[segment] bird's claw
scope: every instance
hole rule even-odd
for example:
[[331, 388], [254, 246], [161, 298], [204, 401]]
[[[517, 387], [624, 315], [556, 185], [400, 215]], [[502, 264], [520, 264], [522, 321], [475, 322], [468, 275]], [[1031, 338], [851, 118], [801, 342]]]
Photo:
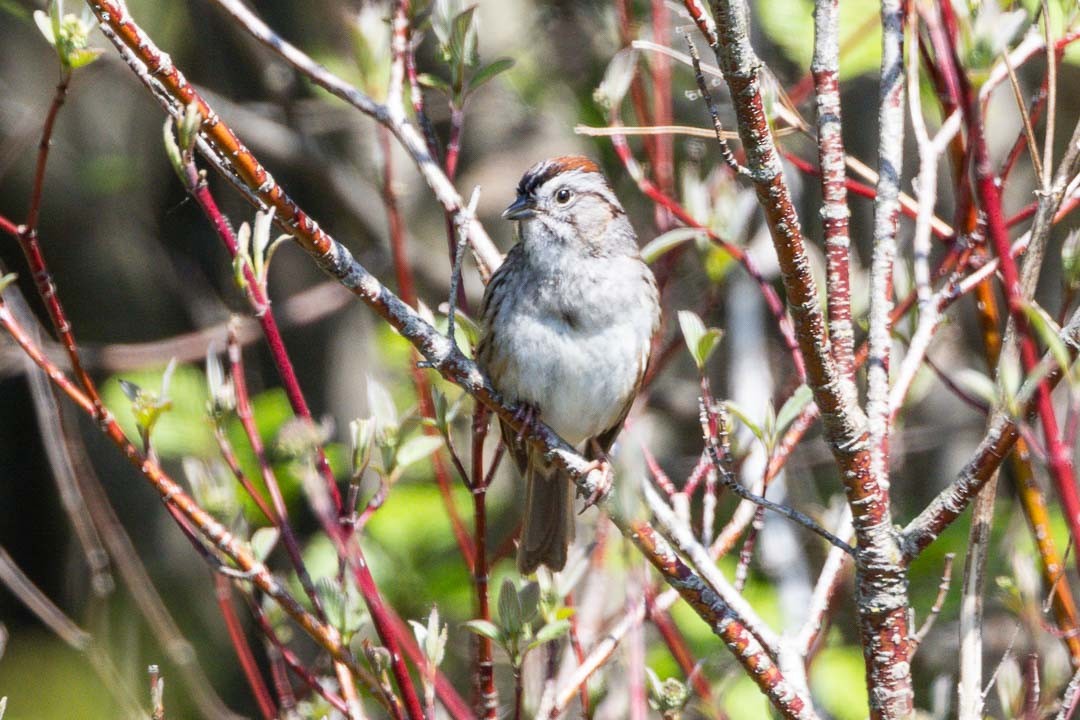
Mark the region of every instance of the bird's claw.
[[524, 402], [520, 402], [514, 414], [514, 420], [520, 424], [520, 428], [515, 437], [515, 443], [520, 444], [527, 433], [533, 428], [539, 417], [539, 409], [533, 404]]
[[588, 463], [584, 473], [587, 476], [596, 471], [598, 471], [600, 475], [597, 481], [595, 490], [585, 499], [584, 505], [578, 515], [580, 515], [606, 498], [611, 491], [613, 486], [613, 475], [610, 464], [605, 456]]

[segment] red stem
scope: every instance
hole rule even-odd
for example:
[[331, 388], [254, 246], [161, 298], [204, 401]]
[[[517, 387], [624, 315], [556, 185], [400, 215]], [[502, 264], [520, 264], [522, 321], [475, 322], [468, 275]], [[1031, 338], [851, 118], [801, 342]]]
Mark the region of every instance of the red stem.
[[[969, 87], [965, 87], [968, 104], [968, 123], [975, 154], [975, 179], [976, 191], [987, 220], [988, 235], [998, 255], [1009, 311], [1015, 323], [1019, 340], [1021, 362], [1026, 373], [1031, 374], [1039, 362], [1038, 352], [1025, 312], [1025, 300], [1016, 263], [1010, 251], [1009, 235], [1002, 208], [1001, 190], [998, 179], [993, 172], [977, 98]], [[1074, 543], [1080, 540], [1080, 496], [1077, 491], [1071, 453], [1062, 441], [1048, 383], [1044, 378], [1036, 388], [1036, 408], [1042, 424], [1048, 456], [1048, 468], [1053, 478]], [[1080, 568], [1080, 554], [1077, 554], [1077, 563]]]
[[[652, 54], [649, 59], [649, 63], [652, 88], [652, 106], [653, 122], [658, 125], [669, 125], [673, 123], [672, 99], [672, 75], [670, 58], [663, 54]], [[671, 135], [656, 136], [652, 169], [658, 188], [668, 196], [674, 196], [676, 185], [675, 180], [673, 139]], [[665, 0], [651, 0], [652, 36], [656, 42], [666, 43], [670, 34], [670, 20]], [[668, 210], [657, 205], [657, 227], [661, 230], [669, 230], [673, 223]]]
[[216, 593], [216, 599], [232, 644], [246, 679], [254, 695], [261, 714], [267, 720], [273, 720], [278, 717], [277, 709], [268, 689], [259, 671], [250, 646], [231, 602], [232, 596], [230, 580], [221, 574], [215, 573], [214, 578]]
[[217, 440], [220, 452], [227, 465], [234, 476], [255, 503], [268, 522], [276, 524], [274, 514], [262, 496], [253, 485], [243, 470], [228, 439], [220, 428], [215, 428], [215, 436]]
[[267, 459], [261, 437], [254, 418], [246, 383], [246, 377], [235, 332], [230, 328], [228, 351], [230, 363], [230, 374], [234, 385], [236, 400], [236, 412], [258, 464], [265, 485], [270, 495], [274, 512], [271, 516], [271, 522], [280, 530], [286, 551], [295, 569], [299, 580], [309, 598], [318, 617], [325, 622], [326, 620], [321, 601], [306, 567], [298, 542], [290, 524], [284, 499], [274, 473]]
[[347, 714], [348, 710], [346, 703], [342, 698], [327, 690], [315, 675], [311, 673], [295, 654], [295, 653], [283, 644], [258, 603], [249, 596], [245, 596], [248, 605], [261, 631], [268, 641], [269, 646], [278, 653], [288, 668], [309, 687], [317, 692], [341, 713]]
[[[793, 364], [800, 381], [805, 381], [805, 364], [797, 342], [792, 324], [786, 313], [783, 303], [772, 286], [763, 276], [750, 256], [741, 248], [724, 240], [711, 230], [705, 227], [694, 218], [675, 200], [661, 191], [652, 181], [642, 175], [632, 172], [642, 193], [655, 202], [661, 204], [685, 225], [702, 230], [712, 242], [722, 248], [737, 262], [742, 265], [747, 274], [757, 283], [791, 355]], [[628, 170], [637, 166], [624, 136], [614, 135], [611, 139], [616, 152]]]
[[[780, 147], [782, 156], [797, 169], [814, 177], [820, 177], [819, 168], [795, 154]], [[877, 193], [873, 187], [849, 178], [845, 182], [845, 189], [854, 194], [872, 200], [876, 199]], [[913, 219], [917, 216], [917, 211], [901, 204], [900, 211], [906, 216]], [[931, 232], [940, 239], [949, 239], [949, 235], [932, 225]]]
[[[255, 277], [253, 269], [245, 262], [243, 269], [247, 293], [267, 343], [273, 361], [294, 413], [304, 420], [313, 423], [313, 419], [286, 348], [268, 298], [259, 279]], [[200, 178], [194, 164], [190, 162], [185, 165], [187, 188], [210, 222], [232, 259], [238, 254], [238, 246], [230, 225], [219, 209], [205, 180]], [[337, 512], [342, 513], [341, 496], [323, 448], [318, 446], [316, 456], [316, 466], [326, 485], [327, 490]]]
[[102, 404], [95, 385], [82, 365], [70, 324], [57, 295], [57, 289], [46, 263], [38, 239], [38, 223], [43, 195], [43, 187], [51, 139], [59, 112], [65, 101], [71, 72], [64, 69], [47, 113], [39, 143], [34, 177], [26, 223], [18, 228], [4, 218], [0, 228], [16, 237], [23, 252], [40, 298], [46, 307], [55, 330], [69, 357], [75, 377], [97, 408], [94, 416], [99, 417], [102, 411]]
[[38, 154], [26, 223], [26, 228], [36, 233], [43, 194], [43, 186], [49, 150], [55, 122], [59, 112], [65, 101], [69, 85], [71, 74], [70, 70], [63, 70], [51, 104], [47, 113], [38, 147]]
[[[320, 517], [320, 521], [327, 535], [334, 543], [340, 555], [348, 558], [358, 588], [367, 606], [379, 638], [392, 656], [391, 668], [411, 720], [422, 720], [424, 714], [412, 679], [402, 657], [397, 639], [391, 630], [390, 620], [359, 543], [349, 541], [348, 529], [340, 526], [335, 518]], [[311, 416], [283, 342], [267, 298], [251, 267], [245, 263], [244, 268], [247, 290], [295, 414], [311, 422]], [[188, 186], [233, 259], [238, 251], [238, 245], [230, 227], [218, 208], [204, 180], [199, 179], [193, 161], [186, 164]], [[317, 467], [323, 477], [335, 507], [340, 516], [342, 509], [341, 497], [324, 452], [320, 446], [317, 450]], [[283, 540], [287, 537], [283, 530]]]
[[[395, 276], [401, 298], [410, 306], [416, 307], [418, 298], [407, 246], [407, 232], [393, 188], [393, 170], [389, 131], [384, 127], [379, 127], [379, 139], [382, 146], [384, 162], [383, 201], [387, 213]], [[441, 454], [436, 452], [432, 457], [432, 464], [436, 482], [450, 521], [457, 545], [468, 567], [473, 567], [475, 552], [464, 523], [453, 500], [449, 470]], [[431, 419], [434, 414], [427, 377], [415, 362], [420, 357], [414, 349], [411, 372], [421, 415], [425, 418]], [[424, 433], [439, 434], [436, 428], [425, 425]]]
[[[501, 444], [492, 464], [491, 472], [485, 477], [483, 449], [489, 425], [489, 414], [483, 406], [478, 405], [472, 423], [472, 491], [474, 507], [474, 544], [476, 553], [472, 571], [476, 598], [476, 618], [491, 621], [489, 595], [489, 567], [487, 553], [486, 495], [488, 482], [501, 457]], [[498, 697], [494, 678], [493, 645], [491, 638], [477, 636], [476, 663], [476, 706], [478, 714], [486, 720], [495, 720], [498, 716]]]

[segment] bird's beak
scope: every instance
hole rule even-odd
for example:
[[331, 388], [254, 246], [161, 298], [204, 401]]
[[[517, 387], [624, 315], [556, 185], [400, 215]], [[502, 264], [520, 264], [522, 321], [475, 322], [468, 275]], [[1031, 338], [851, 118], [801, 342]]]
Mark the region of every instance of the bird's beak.
[[504, 219], [515, 220], [523, 220], [533, 217], [536, 212], [531, 199], [527, 195], [523, 196], [519, 195], [515, 201], [503, 211], [502, 216]]

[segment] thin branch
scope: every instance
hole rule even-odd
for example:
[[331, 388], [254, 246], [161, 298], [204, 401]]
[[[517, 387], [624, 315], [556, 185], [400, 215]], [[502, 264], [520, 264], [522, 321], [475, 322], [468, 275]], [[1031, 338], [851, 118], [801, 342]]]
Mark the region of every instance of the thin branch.
[[849, 238], [848, 229], [850, 214], [847, 198], [839, 82], [839, 0], [819, 0], [814, 8], [814, 51], [811, 69], [815, 87], [818, 159], [821, 170], [822, 200], [821, 214], [823, 223], [827, 261], [827, 275], [828, 323], [833, 355], [846, 382], [854, 382], [854, 333], [851, 317]]

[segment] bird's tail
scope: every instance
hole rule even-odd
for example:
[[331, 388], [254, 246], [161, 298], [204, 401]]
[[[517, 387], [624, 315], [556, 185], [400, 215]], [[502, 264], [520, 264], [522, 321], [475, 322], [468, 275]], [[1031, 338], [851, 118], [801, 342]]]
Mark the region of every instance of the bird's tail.
[[539, 452], [531, 451], [526, 472], [526, 500], [523, 524], [517, 558], [518, 569], [524, 575], [534, 572], [539, 565], [545, 565], [553, 571], [559, 571], [565, 566], [568, 548], [574, 537], [575, 519], [573, 506], [574, 494], [574, 484], [567, 473], [553, 464], [545, 465]]

